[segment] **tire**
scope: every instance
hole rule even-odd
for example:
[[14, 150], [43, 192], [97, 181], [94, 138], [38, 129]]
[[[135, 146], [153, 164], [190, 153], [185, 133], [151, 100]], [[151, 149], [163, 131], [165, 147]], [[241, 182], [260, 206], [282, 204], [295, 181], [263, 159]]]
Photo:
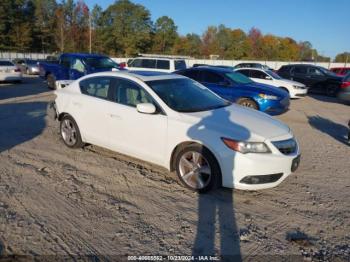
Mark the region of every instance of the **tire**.
[[47, 75], [47, 82], [48, 88], [54, 90], [56, 89], [55, 82], [56, 80], [54, 75], [50, 73], [50, 74]]
[[70, 147], [71, 148], [80, 148], [84, 146], [84, 144], [81, 137], [79, 129], [75, 121], [71, 116], [67, 115], [65, 115], [62, 119], [60, 123], [60, 134], [62, 139], [66, 146]]
[[221, 186], [221, 173], [220, 168], [216, 159], [212, 153], [208, 149], [201, 145], [195, 144], [186, 147], [180, 150], [176, 155], [175, 168], [177, 176], [180, 181], [184, 186], [193, 191], [196, 191], [200, 193], [204, 193], [217, 188]]
[[336, 95], [336, 94], [338, 87], [336, 85], [332, 84], [328, 85], [326, 87], [326, 95], [331, 97], [335, 97]]
[[258, 106], [256, 102], [254, 100], [247, 98], [240, 98], [239, 100], [238, 98], [237, 104], [238, 104], [242, 106], [248, 107], [253, 109], [258, 110]]

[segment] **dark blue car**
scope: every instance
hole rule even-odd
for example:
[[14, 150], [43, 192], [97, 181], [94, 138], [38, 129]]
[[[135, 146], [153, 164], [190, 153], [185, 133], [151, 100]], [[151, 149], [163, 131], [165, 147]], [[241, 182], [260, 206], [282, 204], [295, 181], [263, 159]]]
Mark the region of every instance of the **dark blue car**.
[[211, 90], [225, 99], [239, 104], [245, 106], [256, 109], [271, 115], [276, 115], [287, 111], [290, 103], [290, 98], [288, 93], [283, 90], [272, 86], [254, 82], [249, 78], [237, 72], [235, 72], [229, 69], [214, 67], [197, 67], [178, 71], [176, 73], [193, 79], [201, 83]]

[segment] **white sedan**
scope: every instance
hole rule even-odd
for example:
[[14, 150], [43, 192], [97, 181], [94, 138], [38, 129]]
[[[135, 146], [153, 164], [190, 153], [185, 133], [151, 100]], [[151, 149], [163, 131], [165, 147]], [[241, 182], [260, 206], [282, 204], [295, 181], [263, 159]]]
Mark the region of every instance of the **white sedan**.
[[291, 98], [300, 98], [306, 96], [307, 92], [307, 87], [303, 84], [298, 82], [285, 79], [281, 77], [276, 73], [270, 70], [266, 70], [257, 68], [241, 68], [234, 70], [245, 75], [250, 78], [254, 81], [259, 83], [266, 84], [281, 88], [288, 92]]
[[199, 83], [183, 76], [156, 72], [131, 72], [106, 72], [93, 74], [80, 78], [64, 88], [55, 91], [57, 97], [53, 106], [55, 114], [60, 122], [60, 134], [65, 144], [69, 147], [76, 148], [81, 147], [86, 143], [97, 145], [159, 165], [176, 172], [181, 182], [187, 187], [195, 191], [204, 192], [219, 186], [249, 190], [255, 190], [273, 187], [279, 184], [299, 166], [299, 147], [289, 127], [277, 120], [263, 113], [233, 104], [221, 98]]
[[15, 66], [15, 64], [10, 61], [6, 60], [0, 60], [0, 81], [13, 82], [20, 82], [22, 79], [22, 73], [20, 69]]

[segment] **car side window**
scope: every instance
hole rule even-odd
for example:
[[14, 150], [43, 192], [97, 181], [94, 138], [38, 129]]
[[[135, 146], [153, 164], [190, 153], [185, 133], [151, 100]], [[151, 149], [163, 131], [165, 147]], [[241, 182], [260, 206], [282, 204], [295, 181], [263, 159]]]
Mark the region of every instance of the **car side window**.
[[267, 74], [261, 71], [257, 70], [251, 70], [251, 72], [250, 76], [253, 78], [262, 79], [266, 79]]
[[175, 70], [187, 69], [186, 68], [186, 64], [184, 60], [175, 60], [175, 62], [174, 60]]
[[156, 68], [158, 69], [162, 69], [169, 70], [170, 68], [170, 61], [168, 60], [155, 60], [157, 61]]
[[69, 68], [70, 66], [70, 57], [68, 56], [65, 56], [61, 57], [61, 59], [60, 64], [64, 67]]
[[152, 98], [145, 90], [135, 83], [129, 80], [123, 79], [118, 79], [120, 78], [116, 79], [115, 80], [115, 102], [119, 103], [120, 104], [130, 106], [135, 108], [137, 104], [144, 103], [153, 103], [153, 99]]
[[240, 71], [236, 71], [248, 77], [250, 77], [250, 71], [252, 70], [238, 70]]
[[85, 67], [81, 60], [77, 58], [75, 58], [74, 60], [73, 58], [71, 69], [73, 69], [83, 73], [85, 69]]
[[202, 82], [208, 83], [212, 83], [217, 84], [226, 82], [228, 81], [225, 81], [224, 77], [220, 76], [220, 75], [213, 72], [207, 71], [202, 71]]
[[142, 59], [142, 63], [141, 67], [144, 68], [156, 68], [156, 60], [154, 59]]
[[294, 67], [294, 68], [293, 72], [297, 74], [307, 74], [307, 67], [302, 66], [300, 67]]
[[200, 77], [199, 72], [198, 70], [186, 70], [188, 71], [181, 72], [181, 74], [194, 80], [199, 81], [200, 81]]
[[80, 81], [79, 86], [80, 84], [80, 89], [83, 94], [91, 96], [108, 100], [111, 100], [109, 94], [111, 93], [112, 83], [112, 78], [108, 77], [93, 77], [95, 78], [90, 78]]
[[323, 76], [323, 74], [319, 69], [312, 67], [310, 67], [309, 70], [309, 74], [317, 76]]
[[142, 60], [140, 59], [135, 59], [131, 61], [129, 65], [131, 67], [142, 67]]

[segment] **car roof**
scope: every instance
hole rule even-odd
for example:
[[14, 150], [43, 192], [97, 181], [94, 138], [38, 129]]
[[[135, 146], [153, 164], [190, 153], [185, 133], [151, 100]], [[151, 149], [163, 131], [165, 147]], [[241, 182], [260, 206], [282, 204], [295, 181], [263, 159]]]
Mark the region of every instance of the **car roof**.
[[[205, 69], [211, 71], [223, 73], [230, 73], [235, 72], [231, 69], [221, 67], [211, 66], [200, 66], [198, 67], [194, 67], [188, 69], [192, 70], [198, 70]], [[183, 69], [185, 70], [179, 70], [182, 71], [189, 70], [187, 69]]]
[[61, 55], [68, 56], [73, 56], [81, 58], [92, 57], [90, 58], [102, 57], [106, 57], [108, 56], [98, 54], [82, 53], [64, 53]]
[[267, 70], [262, 68], [258, 68], [246, 67], [241, 67], [243, 68], [239, 68], [235, 69], [235, 71], [246, 70], [256, 70], [265, 72], [266, 71], [270, 71], [272, 70]]
[[132, 60], [135, 59], [145, 59], [156, 60], [154, 59], [159, 60], [179, 60], [184, 61], [184, 59], [182, 58], [176, 58], [166, 57], [146, 56], [145, 57], [141, 56], [139, 57], [131, 58]]
[[183, 76], [175, 74], [161, 72], [153, 71], [132, 71], [125, 70], [121, 71], [116, 71], [102, 72], [91, 74], [88, 75], [88, 79], [89, 77], [100, 76], [129, 76], [137, 78], [144, 82], [148, 81], [161, 80], [170, 79], [187, 78]]

